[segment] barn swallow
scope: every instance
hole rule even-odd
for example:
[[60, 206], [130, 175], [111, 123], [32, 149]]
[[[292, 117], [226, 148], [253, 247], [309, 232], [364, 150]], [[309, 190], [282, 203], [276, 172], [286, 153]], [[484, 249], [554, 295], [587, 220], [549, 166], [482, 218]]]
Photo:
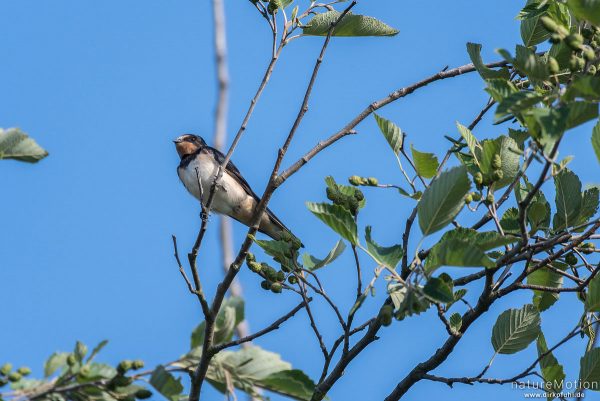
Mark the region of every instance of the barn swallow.
[[[174, 139], [175, 146], [180, 158], [180, 163], [177, 169], [178, 176], [188, 192], [205, 205], [208, 199], [215, 175], [225, 158], [220, 151], [207, 145], [202, 137], [190, 134], [186, 134]], [[229, 161], [216, 188], [211, 209], [220, 214], [226, 215], [233, 218], [247, 226], [251, 225], [255, 209], [260, 199], [252, 189], [233, 163]], [[276, 240], [290, 240], [301, 245], [300, 242], [272, 211], [267, 208], [260, 220], [259, 231]]]

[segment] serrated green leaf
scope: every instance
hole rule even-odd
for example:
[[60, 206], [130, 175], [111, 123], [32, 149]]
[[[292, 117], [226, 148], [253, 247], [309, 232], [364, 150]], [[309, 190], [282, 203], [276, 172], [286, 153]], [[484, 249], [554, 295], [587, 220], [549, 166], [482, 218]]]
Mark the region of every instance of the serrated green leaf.
[[549, 70], [546, 62], [530, 48], [517, 44], [515, 58], [505, 49], [498, 49], [497, 52], [507, 61], [513, 64], [513, 65], [522, 75], [526, 75], [534, 85], [538, 86], [543, 84], [543, 82], [549, 78]]
[[426, 260], [425, 270], [428, 274], [441, 266], [474, 267], [484, 267], [491, 268], [495, 266], [495, 262], [486, 255], [485, 252], [476, 246], [473, 246], [472, 242], [455, 238], [445, 240], [441, 241], [432, 248]]
[[88, 362], [92, 361], [97, 354], [108, 344], [108, 340], [103, 340], [95, 346], [89, 356], [87, 360]]
[[421, 230], [424, 235], [428, 235], [441, 229], [451, 222], [458, 214], [464, 206], [464, 198], [469, 191], [471, 186], [464, 166], [459, 166], [451, 169], [444, 172], [436, 179], [431, 184], [424, 192], [422, 197], [417, 206], [419, 223]]
[[587, 296], [585, 302], [585, 307], [587, 312], [600, 312], [600, 276], [595, 276], [590, 282], [588, 286]]
[[592, 187], [584, 191], [582, 199], [582, 204], [580, 212], [575, 225], [582, 225], [586, 223], [597, 213], [599, 205], [599, 189], [596, 187]]
[[526, 140], [530, 137], [529, 132], [528, 132], [524, 130], [518, 130], [510, 128], [509, 129], [509, 137], [513, 139], [521, 150], [524, 148], [524, 144]]
[[424, 294], [430, 299], [435, 302], [445, 303], [454, 302], [453, 284], [452, 279], [447, 280], [441, 276], [439, 277], [431, 277], [424, 286], [423, 289]]
[[483, 173], [492, 174], [495, 169], [493, 167], [493, 159], [496, 154], [500, 155], [502, 165], [500, 169], [503, 173], [503, 178], [494, 183], [493, 189], [497, 190], [506, 186], [513, 182], [518, 173], [520, 166], [520, 150], [518, 144], [511, 138], [503, 135], [493, 140], [488, 139], [481, 142], [482, 150], [479, 158], [481, 165], [481, 170]]
[[371, 226], [366, 226], [365, 231], [365, 236], [367, 245], [367, 249], [370, 255], [381, 265], [386, 266], [394, 270], [403, 256], [403, 250], [401, 245], [395, 245], [388, 247], [383, 247], [374, 241], [371, 236]]
[[450, 326], [455, 332], [459, 331], [462, 325], [462, 318], [460, 314], [458, 313], [454, 313], [450, 316], [449, 320]]
[[[221, 305], [215, 324], [213, 341], [215, 345], [230, 341], [233, 335], [234, 329], [240, 322], [244, 320], [244, 302], [242, 298], [233, 296], [224, 300]], [[203, 320], [193, 331], [191, 337], [191, 348], [192, 350], [203, 346], [206, 324]]]
[[549, 394], [547, 397], [549, 401], [555, 398], [551, 393], [555, 394], [560, 393], [563, 387], [563, 382], [566, 376], [563, 367], [554, 356], [552, 353], [548, 353], [548, 347], [544, 336], [542, 332], [540, 332], [537, 341], [538, 358], [541, 357], [539, 364], [544, 382], [544, 388]]
[[496, 110], [495, 117], [496, 122], [501, 120], [507, 116], [513, 115], [518, 117], [523, 112], [531, 108], [542, 101], [544, 97], [543, 95], [533, 92], [527, 91], [520, 91], [508, 95], [508, 96], [500, 101]]
[[532, 46], [543, 42], [551, 36], [551, 32], [547, 31], [541, 23], [539, 18], [543, 16], [548, 8], [547, 2], [543, 2], [536, 0], [529, 0], [526, 6], [537, 6], [538, 10], [544, 10], [538, 13], [531, 12], [528, 16], [528, 18], [522, 20], [520, 28], [521, 37], [525, 46]]
[[565, 100], [570, 101], [580, 98], [590, 101], [600, 101], [600, 77], [585, 74], [587, 75], [577, 75], [573, 77], [573, 81], [567, 88], [563, 97]]
[[556, 212], [553, 223], [554, 230], [558, 231], [575, 225], [580, 213], [582, 204], [581, 183], [578, 177], [571, 170], [564, 169], [554, 178], [556, 193], [555, 201], [556, 207]]
[[600, 26], [600, 0], [567, 0], [567, 4], [569, 8], [578, 19], [582, 20], [586, 20], [592, 22], [595, 26]]
[[53, 353], [44, 364], [44, 376], [49, 377], [57, 371], [57, 370], [65, 368], [67, 366], [66, 361], [70, 353]]
[[315, 387], [314, 382], [299, 370], [293, 370], [288, 362], [282, 361], [279, 355], [262, 349], [256, 346], [251, 346], [237, 351], [224, 351], [217, 354], [211, 362], [207, 375], [208, 381], [219, 391], [226, 393], [229, 387], [226, 383], [230, 383], [235, 387], [253, 396], [257, 396], [255, 386], [285, 395], [298, 400], [310, 400]]
[[570, 129], [578, 126], [585, 123], [598, 117], [598, 103], [592, 102], [580, 101], [576, 101], [570, 103], [566, 106], [568, 110], [568, 115], [566, 125], [566, 129]]
[[538, 310], [532, 304], [528, 304], [520, 309], [508, 309], [499, 316], [492, 330], [492, 336], [491, 340], [495, 351], [501, 354], [512, 354], [523, 350], [537, 338], [540, 332], [540, 318]]
[[[536, 270], [527, 276], [527, 283], [531, 285], [536, 285], [553, 288], [561, 288], [563, 281], [563, 276], [547, 268], [542, 268], [537, 270]], [[559, 298], [559, 293], [544, 291], [533, 290], [533, 305], [541, 312], [542, 312], [550, 308]]]
[[303, 259], [303, 264], [304, 268], [308, 269], [313, 271], [323, 267], [333, 262], [339, 256], [342, 254], [346, 247], [345, 243], [341, 240], [339, 240], [331, 251], [322, 259], [318, 259], [308, 253], [304, 253], [302, 257]]
[[580, 367], [579, 380], [581, 383], [586, 385], [586, 388], [597, 391], [600, 389], [600, 348], [594, 348], [589, 351], [585, 353], [583, 357], [580, 360]]
[[89, 369], [84, 370], [80, 370], [78, 380], [79, 383], [87, 382], [91, 382], [103, 379], [111, 379], [117, 375], [117, 370], [111, 366], [106, 364], [98, 363], [91, 363], [87, 365]]
[[501, 219], [500, 224], [502, 228], [505, 233], [516, 234], [520, 233], [520, 227], [518, 219], [519, 213], [518, 209], [513, 207], [506, 210]]
[[600, 162], [600, 119], [595, 126], [593, 130], [591, 140], [594, 151], [599, 162]]
[[479, 166], [479, 162], [477, 156], [481, 150], [481, 146], [476, 138], [468, 128], [457, 122], [457, 127], [461, 136], [465, 141], [470, 152], [474, 159], [474, 163]]
[[47, 156], [49, 153], [42, 148], [31, 138], [26, 134], [17, 128], [11, 128], [4, 130], [0, 128], [0, 159], [11, 159], [33, 163], [37, 162]]
[[496, 102], [499, 103], [504, 99], [514, 93], [518, 92], [518, 90], [514, 84], [507, 79], [491, 79], [487, 81], [487, 88], [485, 89]]
[[358, 243], [357, 227], [353, 217], [349, 211], [342, 207], [337, 205], [332, 205], [324, 203], [320, 203], [306, 202], [307, 207], [313, 214], [327, 225], [333, 230], [345, 239], [355, 245]]
[[[375, 18], [367, 16], [348, 13], [344, 17], [336, 26], [333, 31], [332, 36], [344, 37], [371, 36], [395, 36], [399, 31], [395, 29]], [[330, 29], [331, 25], [339, 19], [341, 13], [337, 11], [329, 11], [324, 13], [315, 15], [303, 28], [303, 34], [309, 36], [326, 36]]]
[[402, 148], [404, 136], [400, 128], [392, 122], [382, 117], [375, 113], [373, 113], [374, 117], [379, 128], [389, 145], [392, 149], [395, 154], [398, 154]]
[[297, 249], [294, 247], [296, 246], [289, 241], [283, 240], [259, 240], [255, 239], [255, 241], [268, 255], [272, 256], [274, 260], [282, 265], [284, 265], [291, 269], [295, 268], [294, 261], [297, 257]]
[[529, 0], [527, 4], [518, 16], [522, 21], [520, 29], [523, 42], [527, 46], [532, 46], [541, 43], [550, 38], [551, 33], [544, 28], [540, 20], [542, 16], [546, 16], [550, 17], [558, 24], [563, 26], [568, 29], [570, 26], [570, 15], [565, 5], [557, 2], [549, 2], [545, 0]]
[[508, 79], [509, 77], [508, 71], [504, 70], [494, 70], [486, 66], [483, 61], [481, 55], [481, 51], [482, 45], [474, 43], [467, 43], [467, 51], [474, 66], [483, 79], [490, 79], [499, 78]]
[[183, 386], [180, 378], [177, 379], [161, 365], [159, 365], [152, 374], [149, 382], [154, 388], [166, 398], [171, 401], [178, 401], [183, 391]]
[[258, 384], [262, 388], [292, 397], [299, 400], [310, 400], [315, 390], [315, 383], [303, 372], [300, 370], [294, 369], [274, 373], [261, 380]]
[[439, 164], [438, 158], [432, 153], [427, 153], [421, 152], [417, 150], [411, 145], [412, 155], [416, 170], [417, 174], [425, 178], [431, 178], [436, 175]]

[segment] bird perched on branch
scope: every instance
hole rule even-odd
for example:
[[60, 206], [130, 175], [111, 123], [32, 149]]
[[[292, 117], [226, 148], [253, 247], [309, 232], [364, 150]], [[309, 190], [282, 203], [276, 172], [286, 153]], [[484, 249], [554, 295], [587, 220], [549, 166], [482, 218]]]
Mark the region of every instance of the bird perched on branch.
[[[207, 145], [202, 137], [190, 134], [186, 134], [174, 139], [176, 149], [181, 159], [177, 172], [180, 179], [188, 191], [205, 206], [208, 200], [215, 176], [225, 157], [220, 151]], [[247, 226], [251, 225], [255, 209], [260, 199], [251, 188], [234, 164], [229, 161], [216, 187], [211, 209], [218, 213], [232, 217]], [[300, 244], [300, 242], [282, 222], [267, 208], [260, 220], [259, 231], [276, 240], [284, 239]]]

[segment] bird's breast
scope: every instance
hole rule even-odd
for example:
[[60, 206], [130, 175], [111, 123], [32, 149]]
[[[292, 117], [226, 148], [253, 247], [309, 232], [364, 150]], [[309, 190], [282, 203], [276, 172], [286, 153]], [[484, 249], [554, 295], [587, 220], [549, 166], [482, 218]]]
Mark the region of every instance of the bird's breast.
[[[213, 158], [208, 155], [201, 153], [193, 160], [185, 166], [178, 168], [178, 174], [182, 182], [188, 191], [197, 199], [206, 204], [211, 190], [213, 180], [218, 170], [218, 165]], [[216, 190], [211, 208], [216, 212], [229, 215], [237, 208], [246, 201], [249, 196], [237, 181], [225, 171]], [[202, 189], [202, 197], [201, 195], [200, 186]]]

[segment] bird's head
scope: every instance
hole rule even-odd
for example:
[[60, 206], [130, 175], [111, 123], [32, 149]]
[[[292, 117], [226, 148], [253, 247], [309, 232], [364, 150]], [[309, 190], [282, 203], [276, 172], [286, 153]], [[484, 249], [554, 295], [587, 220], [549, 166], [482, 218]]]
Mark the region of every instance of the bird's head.
[[199, 136], [191, 134], [185, 134], [178, 137], [173, 141], [175, 144], [176, 149], [180, 157], [182, 158], [187, 155], [192, 154], [202, 148], [206, 146], [206, 142]]

